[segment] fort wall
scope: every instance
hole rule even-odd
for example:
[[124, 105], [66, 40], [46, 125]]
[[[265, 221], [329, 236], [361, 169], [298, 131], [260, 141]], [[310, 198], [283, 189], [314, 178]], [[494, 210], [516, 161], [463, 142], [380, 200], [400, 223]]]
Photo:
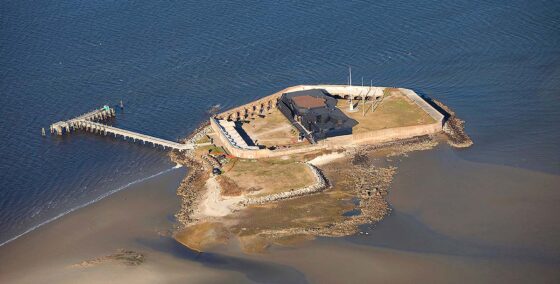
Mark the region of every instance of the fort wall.
[[382, 96], [384, 87], [377, 87], [371, 88], [367, 87], [355, 86], [323, 85], [302, 85], [287, 88], [251, 103], [224, 112], [210, 119], [212, 129], [218, 134], [217, 136], [224, 147], [231, 155], [241, 158], [252, 159], [276, 157], [297, 154], [324, 149], [337, 149], [356, 145], [380, 143], [437, 133], [441, 132], [443, 128], [443, 122], [444, 116], [413, 91], [409, 89], [399, 89], [402, 93], [410, 99], [433, 118], [435, 122], [430, 124], [418, 125], [383, 129], [361, 133], [332, 137], [319, 141], [316, 145], [300, 146], [293, 148], [272, 150], [266, 149], [253, 150], [240, 148], [234, 145], [227, 139], [225, 134], [215, 119], [226, 119], [236, 117], [239, 113], [248, 114], [247, 110], [252, 110], [253, 106], [268, 105], [270, 101], [275, 109], [278, 98], [284, 93], [310, 89], [324, 89], [332, 95], [347, 96], [353, 96], [353, 98], [361, 98], [361, 96], [368, 95], [366, 89], [369, 89], [369, 96], [375, 97]]
[[241, 158], [248, 159], [254, 159], [275, 157], [279, 157], [287, 155], [297, 154], [326, 148], [329, 145], [320, 144], [305, 146], [294, 148], [272, 150], [266, 149], [250, 150], [252, 149], [243, 149], [238, 147], [234, 145], [227, 139], [225, 134], [214, 118], [210, 118], [211, 126], [214, 132], [218, 134], [217, 137], [223, 146], [226, 151], [231, 155]]
[[398, 88], [401, 92], [415, 103], [422, 109], [427, 113], [437, 122], [443, 127], [444, 119], [444, 115], [438, 111], [412, 90], [403, 88]]
[[321, 141], [319, 144], [324, 143], [330, 148], [338, 148], [346, 146], [380, 143], [410, 138], [413, 137], [437, 133], [442, 130], [441, 124], [436, 122], [431, 124], [391, 128], [372, 131], [357, 134], [353, 134], [341, 136], [331, 137]]

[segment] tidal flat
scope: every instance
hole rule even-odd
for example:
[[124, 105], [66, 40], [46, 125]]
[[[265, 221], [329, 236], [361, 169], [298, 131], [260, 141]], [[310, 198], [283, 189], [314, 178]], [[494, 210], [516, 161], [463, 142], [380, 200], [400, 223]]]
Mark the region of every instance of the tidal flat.
[[[341, 238], [320, 238], [310, 241], [271, 246], [266, 254], [244, 254], [237, 243], [217, 247], [205, 253], [191, 251], [170, 237], [174, 226], [173, 215], [180, 205], [174, 191], [187, 171], [179, 169], [124, 190], [90, 206], [66, 216], [0, 248], [0, 282], [7, 283], [92, 283], [120, 281], [141, 283], [216, 282], [241, 283], [325, 283], [387, 281], [395, 283], [408, 283], [419, 280], [434, 283], [524, 283], [528, 282], [553, 283], [559, 278], [560, 247], [558, 243], [560, 229], [554, 219], [559, 212], [556, 205], [560, 197], [554, 186], [560, 183], [560, 177], [528, 170], [464, 161], [447, 145], [441, 144], [433, 150], [411, 153], [406, 159], [395, 157], [400, 166], [387, 199], [392, 207], [391, 214], [375, 226], [365, 225], [353, 236]], [[121, 248], [144, 255], [144, 261], [136, 265], [110, 261], [84, 267], [75, 267], [81, 262], [113, 254]], [[469, 184], [470, 191], [464, 191], [465, 182]]]

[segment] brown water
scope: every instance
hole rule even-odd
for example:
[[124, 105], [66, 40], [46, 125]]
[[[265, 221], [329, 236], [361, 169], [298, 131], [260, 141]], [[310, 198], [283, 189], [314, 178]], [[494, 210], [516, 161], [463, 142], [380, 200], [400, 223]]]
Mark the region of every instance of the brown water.
[[327, 283], [355, 282], [407, 283], [414, 282], [442, 283], [557, 283], [560, 279], [560, 225], [556, 219], [560, 212], [560, 193], [557, 189], [560, 177], [527, 170], [469, 162], [458, 158], [456, 151], [444, 145], [435, 150], [414, 153], [400, 162], [399, 170], [388, 198], [393, 208], [392, 214], [379, 224], [362, 228], [364, 233], [344, 239], [324, 239], [302, 248], [276, 250], [270, 255], [275, 261], [299, 268], [312, 282]]

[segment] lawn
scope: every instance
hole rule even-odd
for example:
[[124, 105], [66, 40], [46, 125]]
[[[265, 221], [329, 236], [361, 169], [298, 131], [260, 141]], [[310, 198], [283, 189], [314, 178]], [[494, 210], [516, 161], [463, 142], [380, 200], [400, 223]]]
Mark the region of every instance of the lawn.
[[255, 141], [259, 144], [267, 147], [271, 146], [288, 145], [297, 143], [298, 133], [285, 116], [278, 110], [275, 110], [264, 117], [258, 117], [243, 124], [243, 128], [253, 141]]
[[366, 112], [365, 117], [363, 114], [361, 101], [354, 101], [358, 108], [355, 112], [348, 112], [348, 101], [344, 99], [339, 99], [337, 103], [337, 108], [341, 109], [347, 116], [359, 122], [353, 129], [353, 133], [360, 133], [383, 129], [417, 125], [428, 124], [435, 122], [431, 117], [411, 100], [399, 92], [389, 92], [383, 99], [379, 106], [371, 113], [371, 102], [366, 102]]
[[243, 189], [244, 193], [252, 192], [259, 196], [297, 189], [303, 187], [313, 184], [315, 181], [313, 174], [306, 164], [298, 163], [291, 159], [286, 160], [278, 159], [261, 159], [257, 160], [237, 159], [233, 159], [224, 169], [224, 176], [228, 178], [228, 182], [233, 182], [239, 187]]

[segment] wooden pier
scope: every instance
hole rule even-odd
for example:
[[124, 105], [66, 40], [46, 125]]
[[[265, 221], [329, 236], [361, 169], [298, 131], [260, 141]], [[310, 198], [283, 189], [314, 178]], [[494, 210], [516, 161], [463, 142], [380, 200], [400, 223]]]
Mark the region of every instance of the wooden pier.
[[138, 141], [144, 143], [142, 144], [150, 143], [154, 146], [160, 146], [166, 149], [172, 149], [181, 151], [194, 149], [196, 147], [192, 144], [183, 144], [155, 137], [139, 133], [110, 126], [100, 123], [100, 121], [115, 117], [115, 110], [105, 105], [104, 107], [84, 114], [72, 119], [65, 121], [60, 121], [55, 123], [50, 126], [50, 130], [51, 134], [62, 135], [77, 130], [82, 130], [97, 134], [106, 136], [111, 134], [115, 137], [122, 137], [126, 140], [130, 140], [134, 142]]
[[79, 123], [85, 121], [92, 121], [92, 122], [105, 120], [110, 118], [115, 117], [115, 110], [107, 106], [102, 107], [104, 108], [99, 109], [86, 113], [74, 118], [67, 121], [60, 121], [51, 125], [50, 130], [51, 134], [55, 134], [62, 135], [65, 133], [69, 133], [77, 128]]

